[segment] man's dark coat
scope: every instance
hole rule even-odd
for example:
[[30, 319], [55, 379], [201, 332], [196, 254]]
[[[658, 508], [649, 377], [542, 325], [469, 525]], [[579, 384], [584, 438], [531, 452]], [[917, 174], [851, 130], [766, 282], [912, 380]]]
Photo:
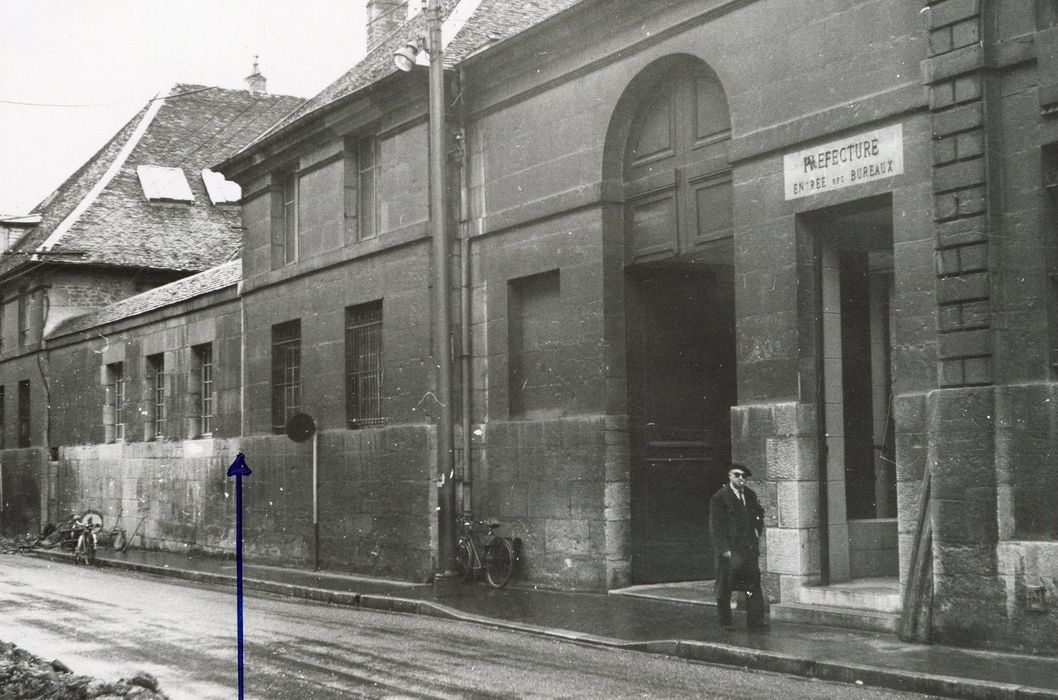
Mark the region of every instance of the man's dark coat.
[[[759, 587], [759, 572], [755, 583], [751, 572], [759, 571], [757, 560], [759, 556], [759, 537], [763, 529], [763, 510], [754, 491], [744, 486], [745, 507], [739, 500], [730, 486], [726, 484], [710, 498], [710, 534], [719, 571], [723, 551], [730, 551], [731, 588], [741, 589], [745, 583], [748, 587]], [[751, 581], [743, 581], [747, 574]]]

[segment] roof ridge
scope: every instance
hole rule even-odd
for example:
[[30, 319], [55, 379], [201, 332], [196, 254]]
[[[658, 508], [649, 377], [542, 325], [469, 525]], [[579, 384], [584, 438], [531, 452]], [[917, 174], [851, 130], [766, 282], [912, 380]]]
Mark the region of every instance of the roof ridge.
[[51, 250], [80, 218], [119, 172], [165, 102], [165, 98], [160, 99], [154, 98], [150, 105], [133, 132], [103, 174], [74, 208], [37, 248], [38, 252]]

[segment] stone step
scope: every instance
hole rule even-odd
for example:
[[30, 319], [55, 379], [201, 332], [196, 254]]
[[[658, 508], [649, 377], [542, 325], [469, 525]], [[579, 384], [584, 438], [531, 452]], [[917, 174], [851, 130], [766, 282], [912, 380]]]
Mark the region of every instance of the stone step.
[[800, 603], [787, 603], [785, 604], [771, 604], [770, 609], [771, 620], [791, 623], [817, 625], [878, 632], [897, 633], [900, 617], [899, 613]]
[[898, 613], [902, 612], [901, 596], [898, 588], [890, 586], [844, 586], [838, 585], [801, 588], [800, 602], [811, 605], [891, 613]]

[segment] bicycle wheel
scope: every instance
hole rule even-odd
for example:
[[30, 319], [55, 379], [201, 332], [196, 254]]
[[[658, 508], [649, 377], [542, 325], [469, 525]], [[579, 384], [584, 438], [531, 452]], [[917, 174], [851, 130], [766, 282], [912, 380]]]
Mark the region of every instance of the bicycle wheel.
[[514, 551], [511, 543], [508, 539], [497, 536], [492, 538], [486, 546], [485, 553], [485, 563], [486, 575], [489, 583], [492, 587], [499, 588], [505, 586], [513, 573], [514, 561]]
[[457, 545], [455, 557], [455, 562], [456, 572], [462, 582], [468, 582], [472, 580], [474, 572], [473, 561], [473, 552], [469, 543], [465, 540], [461, 540]]

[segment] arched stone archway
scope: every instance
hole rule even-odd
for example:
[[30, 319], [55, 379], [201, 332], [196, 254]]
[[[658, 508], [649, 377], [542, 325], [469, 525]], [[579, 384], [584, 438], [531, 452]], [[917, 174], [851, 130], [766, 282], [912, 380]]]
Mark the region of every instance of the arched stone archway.
[[713, 564], [708, 544], [708, 497], [721, 483], [730, 454], [730, 406], [735, 403], [734, 296], [732, 261], [732, 186], [728, 156], [730, 121], [726, 95], [715, 73], [699, 59], [681, 55], [662, 58], [645, 69], [630, 83], [613, 114], [604, 155], [604, 179], [623, 201], [619, 234], [612, 232], [623, 252], [631, 491], [631, 579], [635, 583], [712, 578]]

